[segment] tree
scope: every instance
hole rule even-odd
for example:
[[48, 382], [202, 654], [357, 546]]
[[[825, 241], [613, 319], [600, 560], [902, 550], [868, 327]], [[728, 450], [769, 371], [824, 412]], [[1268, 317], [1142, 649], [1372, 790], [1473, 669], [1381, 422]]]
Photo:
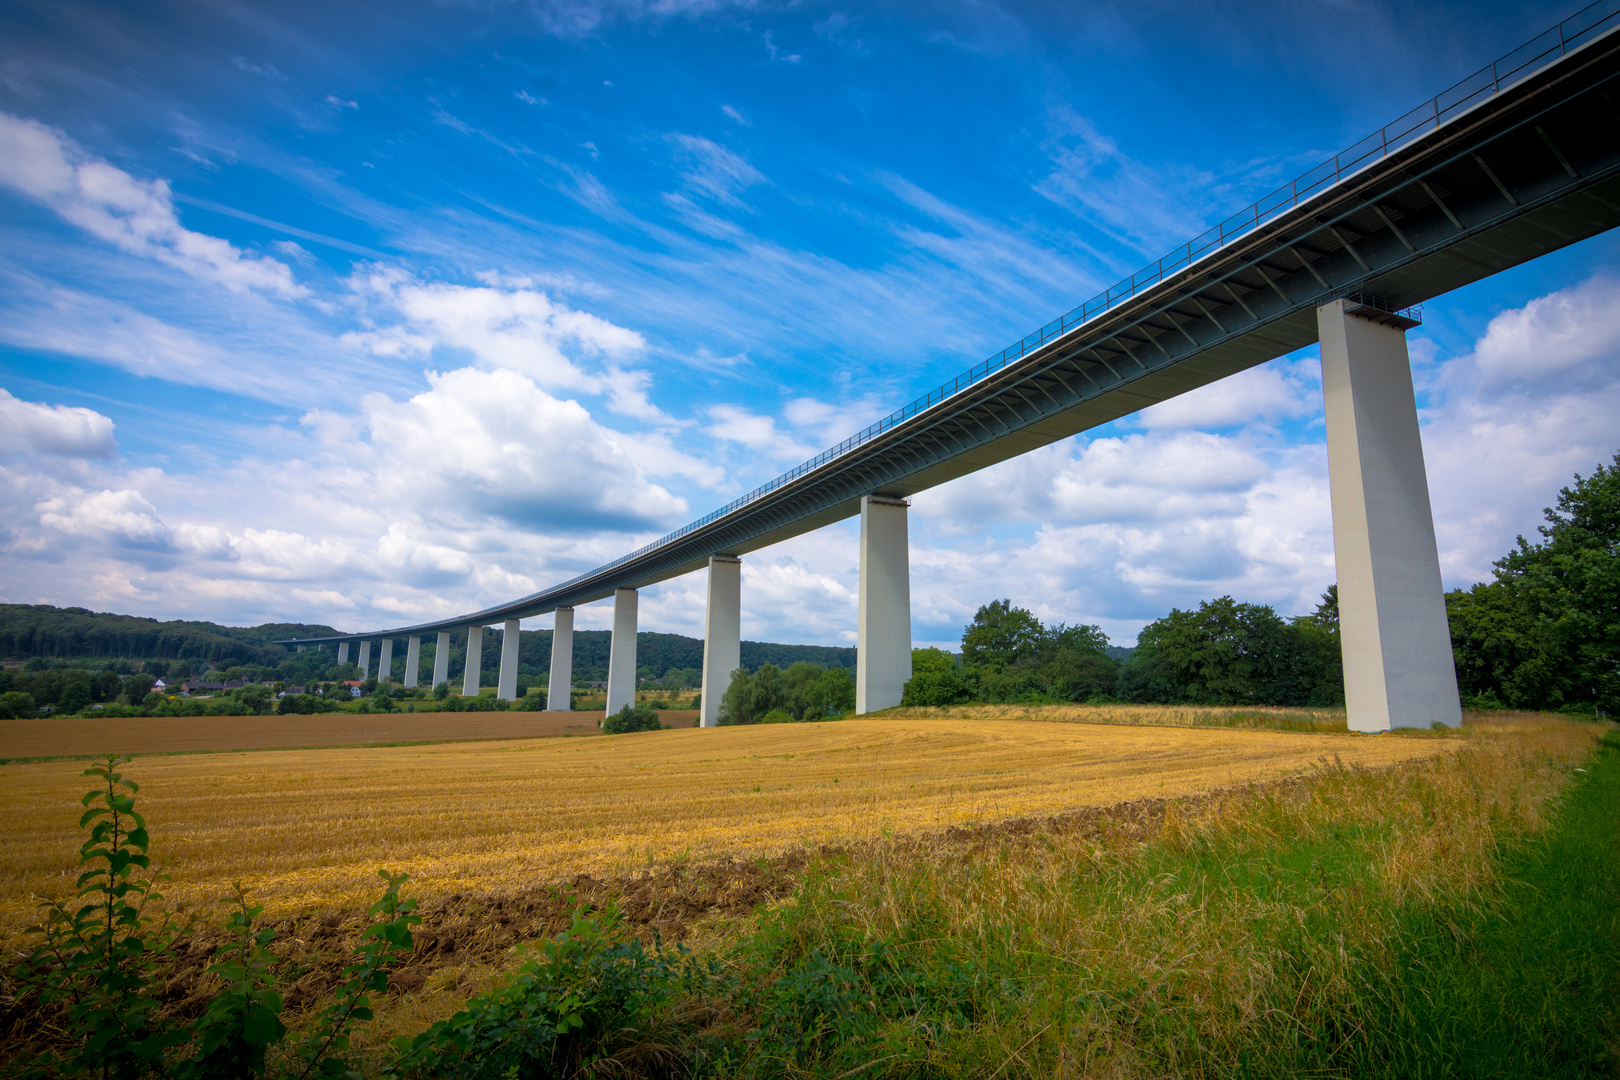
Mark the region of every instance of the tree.
[[56, 701], [56, 711], [64, 713], [75, 713], [91, 704], [90, 682], [81, 679], [70, 682], [63, 688]]
[[980, 607], [964, 633], [962, 640], [962, 657], [966, 663], [976, 666], [1003, 667], [1033, 659], [1045, 636], [1045, 629], [1036, 617], [1026, 609], [1012, 607], [1010, 600], [1002, 599]]
[[963, 703], [973, 700], [976, 683], [970, 672], [953, 654], [937, 648], [918, 648], [912, 650], [912, 675], [903, 688], [902, 704], [909, 706], [943, 706]]
[[1172, 610], [1170, 614], [1148, 625], [1138, 637], [1141, 666], [1154, 669], [1159, 679], [1169, 676], [1187, 701], [1211, 704], [1307, 704], [1320, 675], [1312, 670], [1312, 655], [1298, 629], [1281, 620], [1270, 606], [1239, 603], [1228, 596], [1201, 603], [1197, 611]]
[[1471, 588], [1466, 596], [1448, 595], [1460, 680], [1475, 688], [1499, 690], [1509, 703], [1526, 707], [1555, 707], [1588, 703], [1611, 713], [1620, 707], [1620, 455], [1559, 492], [1556, 508], [1546, 508], [1539, 544], [1518, 536], [1514, 550], [1495, 564], [1495, 583]]
[[627, 704], [617, 713], [603, 720], [602, 729], [605, 734], [617, 734], [661, 730], [663, 726], [657, 710], [645, 705], [635, 706]]

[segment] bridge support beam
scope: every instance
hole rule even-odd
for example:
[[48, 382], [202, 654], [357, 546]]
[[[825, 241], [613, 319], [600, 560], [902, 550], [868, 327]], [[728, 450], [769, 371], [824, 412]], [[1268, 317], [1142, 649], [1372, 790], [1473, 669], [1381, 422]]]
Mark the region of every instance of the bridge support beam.
[[1405, 331], [1409, 323], [1374, 313], [1362, 318], [1353, 303], [1341, 299], [1318, 309], [1331, 497], [1349, 728], [1365, 732], [1462, 722]]
[[900, 704], [904, 684], [911, 677], [911, 638], [907, 501], [872, 495], [862, 497], [858, 599], [858, 649], [856, 683], [856, 713], [867, 713]]
[[481, 674], [481, 656], [484, 628], [481, 624], [468, 627], [468, 640], [465, 656], [465, 667], [462, 694], [469, 697], [477, 696], [480, 690]]
[[408, 637], [407, 653], [403, 684], [407, 688], [415, 688], [419, 681], [421, 646], [421, 635], [416, 635]]
[[551, 711], [571, 711], [571, 684], [574, 611], [573, 607], [559, 607], [555, 612], [547, 701], [547, 708]]
[[732, 674], [740, 665], [740, 558], [727, 555], [710, 556], [708, 570], [708, 587], [701, 689], [701, 709], [699, 725], [706, 728], [717, 727], [721, 700], [730, 682]]
[[339, 643], [337, 653], [337, 663], [341, 665], [349, 662], [350, 643], [346, 641]]
[[501, 700], [512, 701], [517, 699], [517, 675], [520, 635], [520, 619], [509, 619], [504, 621], [498, 681], [497, 695]]
[[614, 616], [611, 642], [606, 707], [606, 716], [614, 715], [626, 705], [634, 706], [637, 677], [636, 645], [638, 593], [631, 588], [618, 588], [614, 594]]
[[379, 665], [377, 675], [378, 683], [392, 682], [392, 654], [394, 642], [392, 638], [383, 638], [380, 645]]
[[366, 681], [369, 677], [371, 643], [368, 639], [360, 642], [358, 665], [360, 681]]
[[440, 631], [437, 636], [435, 647], [434, 664], [431, 686], [436, 689], [441, 683], [447, 683], [448, 677], [451, 648], [451, 634], [447, 631]]

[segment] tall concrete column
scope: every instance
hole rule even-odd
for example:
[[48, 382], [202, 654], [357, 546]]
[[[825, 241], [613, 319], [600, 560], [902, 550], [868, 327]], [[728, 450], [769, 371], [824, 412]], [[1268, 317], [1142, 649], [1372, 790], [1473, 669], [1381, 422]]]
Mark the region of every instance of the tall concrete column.
[[369, 676], [371, 643], [368, 639], [360, 642], [358, 665], [360, 681], [365, 681]]
[[349, 659], [350, 643], [346, 641], [339, 643], [337, 653], [337, 662], [339, 665], [348, 663]]
[[900, 704], [904, 684], [911, 677], [911, 637], [907, 501], [873, 495], [862, 498], [858, 600], [858, 648], [856, 686], [856, 713], [867, 713]]
[[377, 677], [380, 684], [392, 681], [392, 652], [394, 642], [392, 638], [385, 638], [381, 640], [378, 672]]
[[1436, 721], [1455, 727], [1462, 721], [1405, 332], [1417, 323], [1341, 299], [1318, 309], [1329, 469], [1348, 718], [1351, 730], [1367, 732], [1403, 727], [1427, 728]]
[[507, 619], [504, 623], [498, 681], [497, 696], [503, 700], [511, 701], [517, 698], [516, 688], [520, 635], [520, 619]]
[[606, 707], [606, 715], [614, 715], [626, 705], [634, 705], [637, 674], [636, 642], [638, 593], [634, 589], [620, 588], [614, 593], [614, 617], [611, 642]]
[[421, 641], [421, 635], [413, 635], [408, 638], [407, 654], [403, 685], [407, 688], [415, 688], [419, 680]]
[[469, 697], [477, 696], [480, 690], [481, 670], [481, 654], [484, 628], [481, 624], [468, 627], [468, 639], [465, 656], [465, 666], [462, 695]]
[[555, 612], [555, 618], [552, 642], [547, 707], [551, 711], [571, 711], [571, 682], [574, 611], [573, 607], [559, 607]]
[[448, 682], [448, 677], [451, 648], [451, 635], [449, 631], [440, 631], [437, 636], [435, 651], [432, 681], [432, 687], [436, 689], [440, 684]]
[[721, 700], [730, 682], [732, 673], [740, 666], [740, 558], [727, 555], [716, 555], [709, 558], [708, 585], [701, 691], [700, 727], [717, 727]]
[[296, 653], [300, 653], [305, 652], [306, 646], [302, 645], [298, 645], [296, 648]]

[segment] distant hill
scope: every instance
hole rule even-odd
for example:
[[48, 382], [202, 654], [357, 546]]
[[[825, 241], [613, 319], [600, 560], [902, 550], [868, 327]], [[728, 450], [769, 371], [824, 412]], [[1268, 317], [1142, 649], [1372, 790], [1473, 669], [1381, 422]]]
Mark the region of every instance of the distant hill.
[[[272, 643], [278, 638], [324, 636], [343, 632], [326, 625], [274, 623], [251, 627], [233, 627], [205, 621], [170, 621], [46, 605], [0, 604], [0, 658], [168, 660], [194, 657], [215, 664], [276, 664], [290, 655], [286, 649]], [[637, 666], [660, 675], [672, 669], [701, 669], [703, 641], [677, 634], [642, 632], [637, 635]], [[741, 645], [741, 662], [751, 670], [768, 661], [782, 668], [800, 660], [854, 669], [855, 648], [784, 644], [744, 641]], [[611, 644], [610, 631], [577, 631], [574, 636], [574, 678], [576, 682], [605, 680]], [[552, 630], [523, 631], [519, 640], [520, 663], [536, 673], [549, 671]], [[499, 664], [498, 634], [487, 634], [481, 667], [493, 671]], [[465, 630], [453, 635], [453, 647], [458, 655], [465, 646]]]

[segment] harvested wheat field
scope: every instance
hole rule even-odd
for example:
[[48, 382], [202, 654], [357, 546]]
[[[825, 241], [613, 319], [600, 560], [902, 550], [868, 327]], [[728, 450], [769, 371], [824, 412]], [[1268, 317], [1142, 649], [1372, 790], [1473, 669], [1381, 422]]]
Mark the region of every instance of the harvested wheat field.
[[[172, 898], [203, 902], [222, 895], [240, 877], [271, 914], [359, 905], [376, 891], [379, 866], [410, 872], [415, 895], [521, 888], [583, 872], [615, 874], [675, 860], [773, 854], [806, 845], [839, 844], [1160, 796], [1191, 794], [1306, 772], [1324, 758], [1373, 767], [1435, 755], [1456, 744], [1452, 740], [990, 721], [880, 718], [818, 724], [671, 731], [581, 739], [149, 757], [122, 768], [142, 788], [138, 800], [154, 835], [153, 855], [174, 878], [165, 891]], [[0, 935], [9, 940], [30, 920], [30, 894], [65, 894], [76, 872], [78, 797], [89, 785], [78, 762], [42, 762], [0, 766], [0, 800], [7, 808], [11, 839], [0, 853]]]
[[[303, 716], [299, 715], [192, 717], [160, 717], [98, 720], [49, 718], [9, 720], [0, 725], [0, 760], [102, 754], [108, 752], [144, 754], [228, 750], [251, 750], [395, 743], [520, 739], [597, 734], [601, 712], [509, 712], [427, 712], [376, 714], [333, 713]], [[697, 710], [671, 710], [661, 714], [664, 722], [675, 727], [694, 727]]]

